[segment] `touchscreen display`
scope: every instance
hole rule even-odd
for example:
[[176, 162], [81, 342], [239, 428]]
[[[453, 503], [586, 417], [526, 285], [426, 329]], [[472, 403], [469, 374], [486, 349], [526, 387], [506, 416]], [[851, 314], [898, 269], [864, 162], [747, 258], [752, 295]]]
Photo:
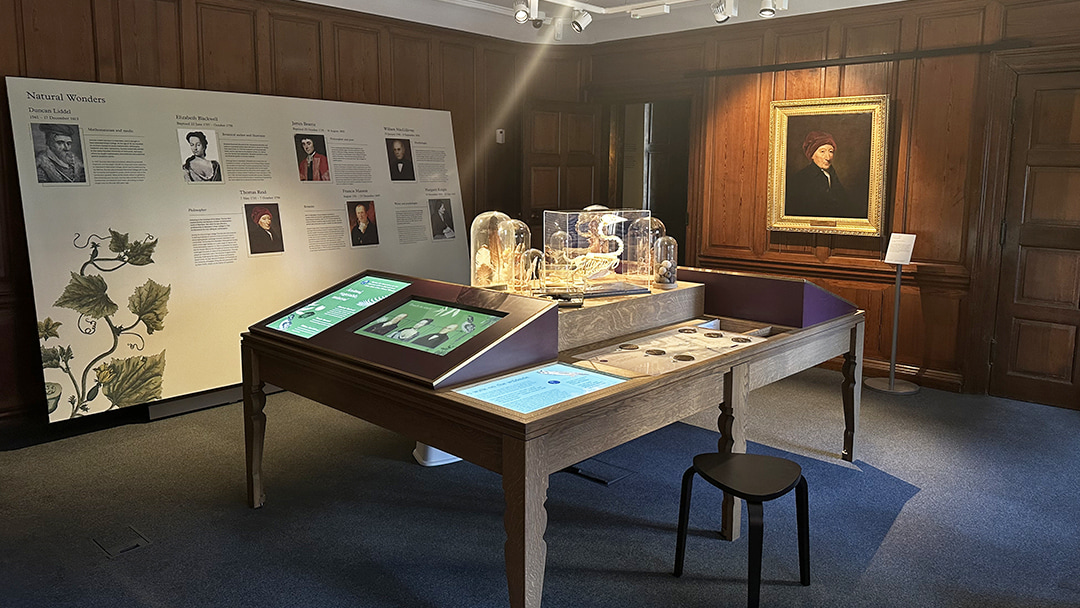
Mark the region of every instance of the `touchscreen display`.
[[562, 363], [556, 363], [544, 367], [512, 374], [454, 391], [520, 413], [529, 413], [605, 388], [625, 382], [624, 378]]
[[304, 338], [309, 338], [365, 309], [379, 301], [409, 286], [409, 283], [375, 276], [366, 276], [314, 302], [308, 304], [275, 321], [269, 323], [267, 327]]
[[498, 321], [505, 313], [494, 311], [481, 312], [455, 307], [448, 304], [412, 299], [368, 324], [354, 333], [442, 356], [454, 350]]

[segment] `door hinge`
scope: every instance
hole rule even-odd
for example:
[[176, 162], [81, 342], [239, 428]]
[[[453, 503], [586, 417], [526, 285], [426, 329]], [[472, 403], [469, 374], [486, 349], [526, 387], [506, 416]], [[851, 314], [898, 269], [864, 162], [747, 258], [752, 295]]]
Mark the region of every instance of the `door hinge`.
[[995, 359], [996, 349], [996, 343], [997, 345], [996, 339], [991, 339], [990, 342], [989, 367], [993, 367]]
[[1007, 230], [1007, 222], [1004, 218], [1001, 223], [1000, 229], [999, 242], [999, 248], [1004, 248], [1006, 240]]

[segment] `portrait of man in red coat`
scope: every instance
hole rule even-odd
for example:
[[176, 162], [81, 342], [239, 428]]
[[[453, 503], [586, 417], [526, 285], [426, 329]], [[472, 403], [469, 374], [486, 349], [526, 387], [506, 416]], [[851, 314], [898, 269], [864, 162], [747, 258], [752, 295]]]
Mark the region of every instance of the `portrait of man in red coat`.
[[330, 181], [330, 172], [329, 163], [325, 153], [325, 145], [323, 136], [302, 134], [295, 136], [298, 145], [299, 175], [301, 181]]

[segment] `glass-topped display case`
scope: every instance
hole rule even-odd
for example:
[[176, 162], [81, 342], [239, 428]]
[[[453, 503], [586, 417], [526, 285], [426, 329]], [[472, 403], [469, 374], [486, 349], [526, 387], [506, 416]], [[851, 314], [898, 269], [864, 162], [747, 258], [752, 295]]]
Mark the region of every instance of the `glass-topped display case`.
[[651, 265], [642, 264], [634, 257], [638, 253], [629, 246], [630, 227], [640, 220], [647, 220], [651, 214], [650, 210], [632, 209], [609, 209], [601, 207], [591, 207], [581, 211], [544, 211], [545, 279], [545, 289], [551, 293], [578, 293], [586, 295], [640, 292], [647, 289], [653, 278]]

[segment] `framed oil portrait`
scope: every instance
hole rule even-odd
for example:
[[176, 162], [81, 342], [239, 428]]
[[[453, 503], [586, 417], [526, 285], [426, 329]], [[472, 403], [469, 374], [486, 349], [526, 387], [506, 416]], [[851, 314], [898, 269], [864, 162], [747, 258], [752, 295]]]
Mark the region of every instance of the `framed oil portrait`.
[[885, 192], [888, 104], [888, 95], [776, 101], [771, 103], [768, 188], [768, 230], [868, 236], [881, 236]]

